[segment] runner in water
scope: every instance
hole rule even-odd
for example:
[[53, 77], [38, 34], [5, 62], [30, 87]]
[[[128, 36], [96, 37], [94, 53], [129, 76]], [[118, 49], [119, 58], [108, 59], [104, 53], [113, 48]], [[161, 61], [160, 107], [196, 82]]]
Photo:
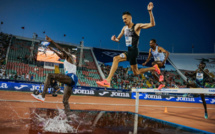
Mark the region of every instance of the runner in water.
[[75, 87], [78, 81], [78, 79], [76, 75], [76, 68], [77, 70], [76, 61], [76, 57], [67, 50], [66, 49], [61, 47], [50, 38], [47, 36], [46, 35], [46, 40], [54, 45], [60, 52], [50, 47], [48, 48], [51, 50], [55, 52], [61, 59], [65, 59], [64, 62], [64, 70], [65, 74], [57, 74], [51, 73], [47, 74], [46, 79], [44, 84], [44, 88], [42, 94], [43, 95], [36, 95], [32, 94], [33, 97], [38, 100], [42, 102], [46, 101], [45, 100], [45, 95], [49, 86], [50, 86], [51, 79], [53, 79], [61, 83], [63, 83], [65, 84], [64, 88], [63, 101], [64, 106], [66, 115], [68, 116], [70, 112], [70, 106], [68, 101], [71, 95], [72, 89], [74, 87]]

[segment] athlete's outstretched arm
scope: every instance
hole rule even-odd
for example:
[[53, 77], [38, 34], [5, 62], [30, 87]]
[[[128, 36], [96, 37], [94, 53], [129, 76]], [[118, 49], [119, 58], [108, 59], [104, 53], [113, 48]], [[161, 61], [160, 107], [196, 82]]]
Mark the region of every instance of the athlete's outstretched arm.
[[60, 53], [56, 50], [49, 46], [48, 47], [49, 49], [57, 54], [61, 59], [65, 59], [65, 57]]
[[152, 54], [151, 53], [151, 47], [149, 50], [149, 54], [147, 59], [142, 65], [144, 66], [148, 63], [151, 58]]
[[169, 56], [169, 52], [163, 48], [161, 47], [158, 48], [160, 52], [162, 52], [166, 54], [165, 57], [164, 61], [161, 63], [164, 65]]
[[51, 43], [55, 45], [59, 51], [60, 50], [63, 54], [64, 52], [64, 55], [67, 55], [68, 57], [68, 55], [62, 47], [61, 47], [50, 38], [51, 37], [46, 36], [46, 40]]
[[148, 5], [147, 9], [148, 9], [150, 17], [150, 23], [138, 23], [137, 26], [138, 29], [147, 29], [155, 26], [155, 22], [154, 17], [152, 11], [153, 7], [154, 7], [152, 2], [151, 1]]
[[123, 35], [124, 33], [124, 28], [126, 27], [123, 27], [120, 33], [116, 39], [116, 36], [114, 34], [111, 38], [112, 41], [119, 42], [119, 41]]
[[62, 51], [63, 50], [62, 47], [61, 47], [56, 43], [49, 37], [46, 35], [46, 40], [51, 43], [55, 45], [56, 46], [58, 50]]

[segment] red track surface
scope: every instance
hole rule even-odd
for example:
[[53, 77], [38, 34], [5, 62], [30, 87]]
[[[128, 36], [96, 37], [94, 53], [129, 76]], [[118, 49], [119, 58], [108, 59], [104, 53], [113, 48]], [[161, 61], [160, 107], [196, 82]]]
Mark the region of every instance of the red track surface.
[[[0, 119], [0, 133], [5, 134], [20, 134], [29, 133], [29, 127], [28, 123], [30, 122], [29, 108], [59, 108], [63, 109], [62, 99], [62, 95], [58, 95], [58, 97], [52, 97], [51, 95], [47, 95], [44, 103], [40, 102], [36, 100], [30, 95], [31, 93], [22, 92], [18, 92], [0, 91], [0, 112], [1, 110]], [[175, 123], [195, 128], [215, 133], [215, 105], [207, 105], [208, 111], [209, 119], [204, 119], [204, 110], [202, 104], [190, 103], [175, 102], [153, 101], [140, 100], [140, 105], [145, 105], [139, 107], [139, 114], [140, 114]], [[129, 99], [123, 99], [103, 97], [79, 96], [71, 96], [69, 100], [71, 109], [90, 110], [95, 110], [118, 111], [128, 111], [135, 112], [135, 100]], [[165, 106], [167, 107], [168, 113], [164, 113]], [[118, 103], [120, 105], [114, 105]]]

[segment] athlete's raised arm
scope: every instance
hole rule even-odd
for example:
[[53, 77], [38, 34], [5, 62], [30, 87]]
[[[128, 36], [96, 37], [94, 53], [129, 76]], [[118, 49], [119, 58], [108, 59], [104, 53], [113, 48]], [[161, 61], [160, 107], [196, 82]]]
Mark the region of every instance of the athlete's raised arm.
[[51, 43], [55, 45], [56, 48], [64, 54], [64, 56], [62, 54], [63, 57], [67, 56], [69, 56], [68, 53], [63, 49], [65, 48], [63, 48], [53, 41], [50, 37], [46, 36], [46, 40]]
[[154, 7], [152, 2], [150, 2], [147, 7], [148, 11], [149, 11], [150, 19], [150, 23], [137, 23], [136, 25], [137, 29], [141, 30], [139, 29], [145, 29], [150, 28], [155, 26], [155, 22], [154, 17], [152, 11], [153, 7]]
[[48, 45], [48, 49], [49, 49], [57, 54], [59, 58], [60, 57], [61, 59], [65, 59], [65, 57], [60, 53], [56, 50], [49, 46]]

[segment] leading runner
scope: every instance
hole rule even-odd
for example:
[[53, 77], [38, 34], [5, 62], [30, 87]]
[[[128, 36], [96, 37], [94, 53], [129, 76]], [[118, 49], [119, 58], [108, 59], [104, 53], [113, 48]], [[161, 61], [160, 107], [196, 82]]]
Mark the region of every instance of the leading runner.
[[[120, 34], [119, 34], [117, 38], [114, 34], [111, 38], [112, 41], [119, 42], [119, 41], [122, 37], [124, 33], [125, 37], [126, 45], [128, 47], [128, 51], [121, 54], [113, 58], [113, 62], [109, 75], [105, 80], [101, 81], [97, 81], [96, 83], [101, 86], [106, 87], [110, 87], [110, 83], [113, 76], [118, 67], [118, 63], [121, 62], [126, 61], [126, 60], [130, 62], [131, 68], [135, 76], [136, 75], [143, 74], [142, 69], [138, 70], [137, 61], [137, 57], [139, 54], [138, 48], [139, 40], [140, 33], [141, 29], [147, 29], [155, 26], [155, 22], [154, 17], [152, 11], [153, 7], [154, 7], [152, 2], [150, 2], [147, 7], [147, 8], [149, 12], [150, 19], [150, 23], [140, 23], [134, 24], [132, 21], [132, 15], [128, 12], [124, 12], [122, 16], [123, 21], [125, 24], [125, 25], [122, 29]], [[160, 70], [157, 65], [153, 67], [153, 70], [159, 73], [160, 71]]]

